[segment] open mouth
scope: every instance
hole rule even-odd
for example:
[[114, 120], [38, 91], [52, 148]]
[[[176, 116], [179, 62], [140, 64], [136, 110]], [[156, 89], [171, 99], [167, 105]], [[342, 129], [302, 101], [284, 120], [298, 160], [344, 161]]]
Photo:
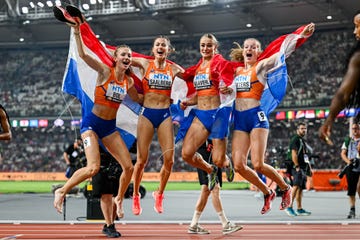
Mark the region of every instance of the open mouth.
[[164, 51], [159, 50], [158, 49], [157, 54], [162, 55], [164, 54]]

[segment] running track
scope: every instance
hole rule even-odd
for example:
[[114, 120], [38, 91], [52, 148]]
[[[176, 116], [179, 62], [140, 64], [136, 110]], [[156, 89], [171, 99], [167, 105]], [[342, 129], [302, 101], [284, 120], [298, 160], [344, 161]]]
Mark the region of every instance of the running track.
[[[243, 224], [243, 229], [230, 235], [222, 235], [220, 224], [203, 224], [207, 229], [211, 230], [211, 235], [195, 235], [187, 233], [187, 225], [177, 224], [156, 223], [142, 224], [127, 224], [117, 223], [117, 230], [121, 232], [122, 236], [120, 239], [144, 240], [153, 239], [179, 239], [183, 240], [190, 239], [284, 239], [359, 239], [360, 233], [360, 227], [359, 223], [336, 223], [289, 223], [275, 224], [277, 223], [261, 224], [252, 223], [248, 224]], [[97, 223], [73, 223], [4, 223], [0, 224], [0, 240], [11, 239], [109, 239], [101, 233], [103, 224]]]

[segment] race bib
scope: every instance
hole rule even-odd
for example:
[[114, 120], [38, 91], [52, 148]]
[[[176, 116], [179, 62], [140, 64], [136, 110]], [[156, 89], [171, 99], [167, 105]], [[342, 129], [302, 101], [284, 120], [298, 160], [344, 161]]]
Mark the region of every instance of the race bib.
[[106, 93], [106, 97], [107, 99], [112, 101], [121, 103], [125, 97], [127, 93], [126, 88], [123, 87], [115, 84], [111, 84], [111, 82], [108, 86], [107, 92]]
[[259, 121], [267, 121], [267, 118], [265, 113], [263, 112], [265, 111], [261, 111], [257, 112], [257, 113]]
[[148, 82], [149, 88], [153, 89], [166, 90], [170, 90], [172, 85], [172, 79], [170, 75], [159, 73], [151, 73], [149, 76], [149, 80]]
[[206, 89], [210, 89], [212, 84], [210, 79], [209, 78], [209, 74], [200, 74], [196, 75], [193, 82], [194, 84], [195, 89], [198, 90]]
[[249, 92], [251, 87], [251, 85], [250, 76], [246, 75], [237, 75], [234, 80], [236, 85], [236, 91], [239, 92]]

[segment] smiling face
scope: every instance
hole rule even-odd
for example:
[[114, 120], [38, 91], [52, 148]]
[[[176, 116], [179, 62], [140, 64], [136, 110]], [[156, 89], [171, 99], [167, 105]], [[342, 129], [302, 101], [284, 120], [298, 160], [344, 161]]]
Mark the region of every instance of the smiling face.
[[115, 64], [121, 68], [125, 69], [125, 70], [129, 68], [132, 60], [132, 52], [130, 48], [126, 46], [120, 46], [115, 50], [114, 55]]
[[257, 60], [261, 52], [261, 45], [259, 41], [255, 39], [251, 38], [252, 39], [247, 39], [244, 41], [243, 52], [244, 62], [247, 64], [254, 64]]
[[201, 37], [200, 42], [200, 52], [203, 58], [208, 60], [212, 58], [216, 52], [217, 50], [218, 45], [216, 39], [209, 34], [208, 34]]
[[155, 58], [158, 59], [166, 59], [168, 55], [170, 47], [170, 44], [168, 39], [167, 38], [159, 37], [160, 38], [156, 38], [153, 45], [152, 52]]
[[354, 33], [357, 40], [360, 41], [360, 14], [356, 14], [358, 15], [355, 15], [354, 19], [354, 23], [355, 27], [354, 30], [353, 34]]

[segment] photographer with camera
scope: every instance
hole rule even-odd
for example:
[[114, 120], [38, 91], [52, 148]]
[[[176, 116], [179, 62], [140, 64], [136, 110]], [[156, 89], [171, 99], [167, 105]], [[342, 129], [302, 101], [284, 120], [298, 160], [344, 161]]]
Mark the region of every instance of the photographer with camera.
[[81, 137], [77, 137], [74, 142], [67, 147], [63, 153], [63, 157], [67, 165], [67, 170], [66, 168], [65, 176], [69, 179], [78, 168], [82, 167], [82, 163], [81, 162], [85, 155], [84, 153], [82, 140]]
[[103, 234], [110, 238], [117, 238], [121, 236], [120, 232], [117, 231], [115, 227], [116, 213], [116, 206], [114, 201], [114, 197], [117, 196], [119, 184], [119, 180], [122, 170], [120, 164], [108, 152], [104, 151], [102, 147], [100, 147], [100, 157], [101, 161], [100, 165], [100, 169], [98, 173], [92, 177], [93, 197], [97, 197], [100, 198], [100, 205], [105, 221], [102, 231]]
[[[289, 207], [284, 211], [290, 216], [307, 216], [312, 213], [302, 208], [302, 204], [303, 190], [306, 188], [307, 176], [311, 176], [312, 172], [310, 162], [309, 160], [310, 148], [307, 144], [304, 138], [307, 133], [307, 125], [303, 122], [298, 122], [297, 127], [296, 133], [291, 139], [289, 145], [288, 154], [288, 158], [291, 159], [291, 167], [289, 167], [289, 171], [291, 171], [291, 175], [293, 187], [292, 196], [292, 201]], [[295, 199], [297, 203], [297, 210], [294, 212], [293, 205]]]
[[348, 187], [347, 195], [349, 196], [350, 211], [347, 217], [349, 219], [355, 218], [355, 207], [356, 193], [357, 191], [360, 198], [360, 188], [359, 184], [360, 168], [359, 160], [360, 140], [360, 125], [357, 123], [352, 123], [351, 128], [352, 136], [347, 136], [344, 141], [341, 148], [341, 157], [343, 161], [347, 164], [345, 168], [340, 172], [339, 177], [342, 178], [345, 173], [346, 176]]

